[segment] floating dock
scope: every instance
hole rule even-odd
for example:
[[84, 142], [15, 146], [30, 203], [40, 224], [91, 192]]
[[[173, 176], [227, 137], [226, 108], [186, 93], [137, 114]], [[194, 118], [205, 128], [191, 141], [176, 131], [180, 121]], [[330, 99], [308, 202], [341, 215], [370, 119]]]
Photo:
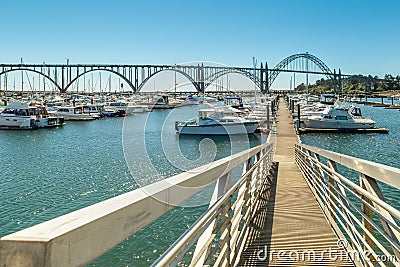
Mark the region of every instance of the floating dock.
[[384, 128], [363, 129], [337, 129], [309, 128], [298, 128], [297, 130], [296, 128], [297, 134], [314, 133], [381, 133], [386, 134], [389, 132], [388, 129]]
[[374, 107], [382, 107], [388, 109], [399, 109], [400, 111], [400, 105], [398, 104], [392, 104], [383, 102], [369, 101], [364, 101], [356, 100], [358, 101], [353, 101], [354, 103], [359, 104], [368, 105]]
[[[259, 198], [260, 204], [251, 223], [250, 232], [238, 266], [321, 266], [354, 266], [348, 256], [341, 258], [337, 257], [343, 249], [337, 247], [338, 238], [328, 223], [315, 198], [295, 162], [294, 145], [299, 142], [293, 127], [289, 112], [285, 107], [283, 100], [281, 99], [278, 115], [279, 124], [273, 126], [273, 131], [278, 132], [272, 139], [276, 146], [274, 159], [276, 166], [271, 184], [264, 189]], [[304, 255], [311, 249], [323, 256], [319, 259], [306, 258], [302, 261], [296, 262], [287, 257], [278, 255], [278, 252], [294, 252]], [[328, 253], [322, 253], [330, 248], [338, 249], [329, 258]], [[264, 255], [268, 254], [265, 259], [260, 259], [260, 250]]]

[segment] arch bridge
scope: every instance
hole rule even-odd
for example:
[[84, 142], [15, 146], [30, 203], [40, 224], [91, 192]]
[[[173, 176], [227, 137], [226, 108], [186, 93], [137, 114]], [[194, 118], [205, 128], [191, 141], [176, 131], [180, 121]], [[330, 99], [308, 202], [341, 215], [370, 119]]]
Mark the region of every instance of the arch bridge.
[[339, 84], [339, 91], [341, 87], [341, 77], [346, 76], [341, 74], [340, 69], [338, 74], [332, 72], [328, 66], [321, 60], [315, 56], [308, 53], [294, 54], [284, 59], [276, 65], [273, 69], [269, 69], [267, 62], [261, 63], [259, 67], [254, 68], [244, 67], [208, 66], [201, 63], [194, 65], [133, 65], [79, 64], [0, 64], [0, 76], [16, 71], [25, 71], [39, 74], [48, 80], [61, 92], [65, 92], [74, 85], [77, 80], [86, 74], [96, 71], [102, 71], [111, 73], [118, 76], [125, 81], [133, 92], [139, 92], [150, 79], [157, 74], [166, 71], [172, 71], [180, 74], [187, 78], [197, 91], [203, 93], [211, 84], [224, 75], [232, 73], [243, 75], [255, 83], [262, 92], [267, 92], [280, 73], [287, 72], [325, 75]]

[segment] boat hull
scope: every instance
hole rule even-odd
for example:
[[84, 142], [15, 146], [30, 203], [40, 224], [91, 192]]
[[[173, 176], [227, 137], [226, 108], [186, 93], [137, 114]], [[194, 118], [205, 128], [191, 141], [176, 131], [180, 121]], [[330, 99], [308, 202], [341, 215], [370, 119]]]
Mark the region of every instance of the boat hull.
[[35, 118], [31, 117], [25, 117], [7, 116], [1, 116], [0, 119], [0, 129], [31, 129], [35, 128]]
[[370, 129], [375, 128], [375, 122], [371, 121], [364, 121], [360, 122], [354, 121], [350, 121], [324, 120], [308, 119], [304, 119], [303, 121], [304, 123], [306, 128], [327, 129]]
[[64, 118], [62, 117], [50, 117], [46, 118], [42, 118], [36, 121], [36, 127], [41, 128], [49, 128], [63, 126], [64, 124]]
[[87, 121], [94, 120], [99, 118], [101, 117], [97, 114], [81, 114], [63, 113], [59, 112], [54, 114], [58, 115], [56, 116], [63, 117], [65, 121]]
[[186, 135], [232, 135], [251, 134], [255, 132], [258, 127], [258, 123], [246, 123], [242, 124], [238, 123], [236, 124], [229, 124], [201, 125], [203, 126], [195, 125], [176, 125], [176, 129], [179, 134]]
[[119, 111], [120, 110], [124, 110], [124, 111], [126, 115], [130, 115], [134, 113], [143, 113], [148, 112], [151, 110], [146, 106], [141, 106], [137, 105], [139, 106], [106, 106], [105, 108], [109, 110]]

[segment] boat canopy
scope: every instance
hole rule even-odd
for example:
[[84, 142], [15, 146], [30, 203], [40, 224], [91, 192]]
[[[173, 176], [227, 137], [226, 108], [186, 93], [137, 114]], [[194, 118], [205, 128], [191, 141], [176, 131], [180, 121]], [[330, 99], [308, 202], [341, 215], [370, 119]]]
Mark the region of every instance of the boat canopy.
[[199, 119], [204, 119], [210, 117], [223, 117], [224, 114], [223, 111], [219, 111], [215, 109], [201, 109], [199, 110], [198, 111], [198, 115]]
[[10, 103], [6, 106], [3, 108], [8, 109], [29, 109], [29, 107], [27, 103], [19, 102], [12, 102]]

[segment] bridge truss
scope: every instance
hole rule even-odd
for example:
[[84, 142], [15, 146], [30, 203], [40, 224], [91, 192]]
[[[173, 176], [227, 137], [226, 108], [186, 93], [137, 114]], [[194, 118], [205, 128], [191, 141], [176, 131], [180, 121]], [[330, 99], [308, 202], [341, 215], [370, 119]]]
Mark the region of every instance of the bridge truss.
[[[281, 72], [292, 72], [312, 74], [320, 74], [325, 75], [335, 81], [339, 78], [339, 84], [341, 84], [341, 73], [332, 72], [324, 62], [315, 56], [307, 53], [302, 53], [289, 56], [276, 65], [273, 69], [268, 69], [267, 61], [256, 68], [217, 66], [205, 66], [203, 63], [195, 65], [116, 65], [94, 64], [10, 64], [0, 64], [0, 77], [9, 73], [17, 71], [24, 71], [39, 74], [49, 81], [56, 88], [61, 92], [65, 92], [73, 86], [82, 76], [95, 71], [102, 71], [111, 73], [118, 76], [125, 81], [133, 92], [139, 92], [150, 79], [155, 75], [164, 71], [173, 71], [182, 75], [187, 78], [196, 90], [203, 93], [206, 89], [218, 79], [225, 75], [232, 73], [242, 75], [253, 81], [262, 92], [268, 92], [273, 83]], [[319, 68], [318, 72], [308, 67], [310, 62]], [[295, 65], [291, 70], [289, 66], [302, 59], [303, 63]]]

